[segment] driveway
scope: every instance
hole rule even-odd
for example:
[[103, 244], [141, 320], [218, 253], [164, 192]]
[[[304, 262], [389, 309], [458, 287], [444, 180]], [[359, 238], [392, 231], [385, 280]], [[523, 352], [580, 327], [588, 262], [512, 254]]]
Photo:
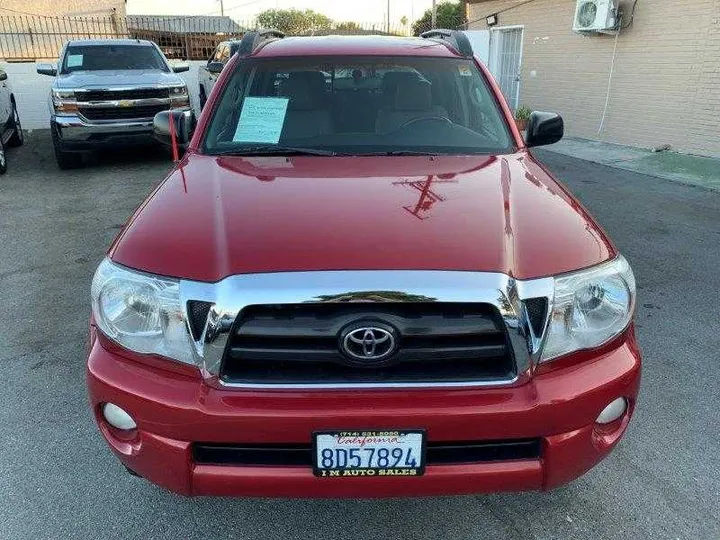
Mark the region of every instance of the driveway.
[[537, 154], [575, 192], [606, 229], [634, 267], [639, 286], [638, 333], [645, 357], [641, 400], [627, 436], [609, 458], [581, 479], [553, 492], [418, 499], [372, 500], [319, 500], [184, 499], [128, 475], [102, 442], [87, 407], [83, 360], [91, 274], [123, 222], [170, 167], [165, 157], [155, 150], [110, 156], [79, 170], [61, 172], [55, 167], [48, 132], [37, 132], [22, 149], [9, 151], [9, 173], [0, 179], [0, 360], [7, 381], [0, 392], [0, 539], [204, 538], [303, 539], [377, 538], [410, 539], [609, 539], [632, 538], [714, 540], [720, 539], [720, 309], [720, 194], [542, 151]]

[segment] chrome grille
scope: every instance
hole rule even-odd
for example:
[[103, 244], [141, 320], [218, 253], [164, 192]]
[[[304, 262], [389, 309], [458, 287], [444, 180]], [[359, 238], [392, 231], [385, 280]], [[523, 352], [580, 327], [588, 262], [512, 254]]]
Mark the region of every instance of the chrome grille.
[[[325, 388], [365, 388], [368, 383], [314, 384], [294, 384], [290, 381], [276, 384], [230, 382], [229, 364], [225, 366], [225, 360], [236, 333], [239, 314], [247, 314], [253, 306], [322, 305], [359, 305], [372, 311], [374, 307], [396, 306], [410, 304], [483, 304], [499, 316], [506, 339], [507, 350], [513, 361], [513, 374], [506, 378], [461, 382], [374, 383], [373, 388], [485, 387], [523, 384], [531, 378], [533, 365], [538, 361], [547, 320], [540, 324], [541, 308], [525, 305], [531, 299], [543, 299], [546, 313], [551, 309], [554, 282], [552, 277], [518, 280], [498, 272], [362, 270], [349, 271], [281, 272], [233, 275], [216, 282], [181, 280], [180, 287], [189, 326], [192, 313], [187, 302], [200, 301], [212, 304], [206, 317], [196, 323], [202, 330], [193, 334], [195, 360], [209, 385], [230, 388], [290, 389]], [[530, 311], [536, 320], [533, 325]], [[225, 378], [220, 377], [222, 367]]]
[[[342, 303], [300, 305], [249, 306], [240, 313], [231, 332], [220, 374], [221, 380], [227, 383], [250, 384], [346, 384], [379, 383], [470, 382], [509, 379], [515, 375], [515, 367], [501, 317], [491, 305], [460, 303], [396, 303], [392, 304]], [[398, 343], [396, 351], [380, 364], [358, 361], [344, 354], [340, 337], [347, 326], [380, 325], [396, 330]]]

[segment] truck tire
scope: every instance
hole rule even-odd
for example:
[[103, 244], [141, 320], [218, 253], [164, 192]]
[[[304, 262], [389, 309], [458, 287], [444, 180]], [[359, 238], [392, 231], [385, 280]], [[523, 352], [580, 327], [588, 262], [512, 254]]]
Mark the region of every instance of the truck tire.
[[77, 168], [82, 164], [82, 154], [63, 151], [60, 147], [60, 145], [55, 127], [51, 127], [52, 140], [53, 144], [56, 161], [59, 168], [63, 170]]
[[12, 101], [12, 113], [13, 127], [14, 131], [13, 135], [8, 142], [8, 146], [15, 147], [22, 146], [24, 142], [24, 135], [22, 131], [19, 114], [14, 99]]
[[7, 158], [5, 152], [4, 146], [2, 141], [2, 137], [0, 137], [0, 175], [4, 174], [7, 170]]

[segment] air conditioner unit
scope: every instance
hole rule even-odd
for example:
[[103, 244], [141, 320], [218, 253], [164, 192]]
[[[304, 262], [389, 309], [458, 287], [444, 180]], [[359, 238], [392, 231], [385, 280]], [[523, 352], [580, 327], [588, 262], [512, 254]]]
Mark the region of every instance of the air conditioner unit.
[[617, 29], [617, 9], [614, 0], [577, 0], [576, 8], [573, 27], [574, 31], [580, 33], [614, 33]]

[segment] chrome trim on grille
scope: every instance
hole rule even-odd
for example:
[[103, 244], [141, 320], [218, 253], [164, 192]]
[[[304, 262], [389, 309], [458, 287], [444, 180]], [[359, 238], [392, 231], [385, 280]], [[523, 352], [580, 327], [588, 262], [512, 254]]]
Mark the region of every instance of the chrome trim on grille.
[[[483, 303], [492, 305], [499, 311], [506, 327], [517, 368], [517, 376], [508, 380], [465, 382], [314, 384], [254, 384], [218, 383], [226, 387], [264, 389], [379, 388], [507, 386], [517, 382], [521, 375], [527, 375], [538, 361], [552, 306], [555, 281], [550, 277], [531, 280], [517, 280], [500, 273], [450, 271], [372, 271], [283, 272], [279, 273], [235, 275], [216, 283], [180, 280], [181, 303], [186, 311], [188, 300], [198, 300], [212, 303], [202, 336], [195, 343], [195, 351], [204, 376], [208, 379], [217, 378], [232, 326], [239, 313], [247, 306], [256, 305], [367, 301], [376, 302], [436, 302]], [[539, 297], [547, 298], [548, 308], [542, 335], [534, 335], [523, 300]]]
[[171, 104], [171, 99], [169, 96], [164, 98], [148, 98], [126, 99], [111, 99], [105, 100], [79, 101], [75, 102], [78, 108], [118, 108], [122, 109], [149, 106], [162, 106]]

